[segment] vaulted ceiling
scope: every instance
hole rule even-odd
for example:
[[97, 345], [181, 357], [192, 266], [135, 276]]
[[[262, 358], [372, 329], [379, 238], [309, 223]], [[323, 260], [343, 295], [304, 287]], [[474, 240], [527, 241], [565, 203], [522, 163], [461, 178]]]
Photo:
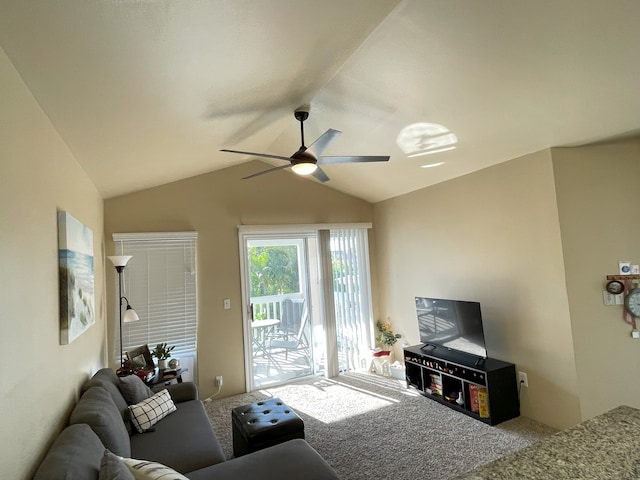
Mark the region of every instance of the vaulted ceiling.
[[[326, 151], [326, 155], [391, 155], [389, 163], [336, 165], [323, 167], [331, 180], [326, 185], [373, 203], [546, 148], [587, 143], [640, 131], [640, 2], [633, 0], [400, 0], [0, 0], [0, 45], [46, 114], [105, 198], [236, 165], [256, 158], [220, 152], [221, 147], [289, 156], [300, 146], [300, 129], [292, 111], [304, 104], [312, 110], [304, 128], [307, 145], [330, 127], [344, 132]], [[246, 180], [259, 189], [275, 173]], [[445, 162], [431, 169], [422, 165]]]

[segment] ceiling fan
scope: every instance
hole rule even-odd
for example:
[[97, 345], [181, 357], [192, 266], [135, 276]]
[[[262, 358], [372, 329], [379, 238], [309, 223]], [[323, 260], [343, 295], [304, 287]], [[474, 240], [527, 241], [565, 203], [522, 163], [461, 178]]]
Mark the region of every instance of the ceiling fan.
[[242, 178], [247, 179], [275, 171], [290, 168], [299, 175], [312, 175], [321, 182], [325, 182], [330, 179], [320, 167], [322, 165], [346, 163], [379, 162], [389, 161], [390, 156], [320, 156], [325, 150], [342, 132], [330, 128], [308, 147], [304, 144], [304, 130], [303, 123], [309, 116], [308, 108], [302, 107], [294, 111], [294, 116], [300, 122], [301, 138], [301, 147], [290, 157], [260, 153], [225, 149], [219, 151], [276, 159], [288, 161], [289, 164], [268, 169]]

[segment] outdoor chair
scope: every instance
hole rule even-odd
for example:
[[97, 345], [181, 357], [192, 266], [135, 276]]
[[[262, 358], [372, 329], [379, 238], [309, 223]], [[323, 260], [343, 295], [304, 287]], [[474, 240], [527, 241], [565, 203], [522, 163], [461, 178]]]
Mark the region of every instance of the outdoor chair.
[[268, 348], [271, 350], [278, 349], [285, 349], [285, 359], [288, 359], [288, 352], [290, 351], [302, 349], [308, 349], [308, 340], [306, 334], [306, 330], [308, 327], [308, 322], [309, 316], [306, 302], [303, 302], [297, 331], [293, 332], [291, 330], [287, 325], [285, 325], [269, 335], [267, 341]]

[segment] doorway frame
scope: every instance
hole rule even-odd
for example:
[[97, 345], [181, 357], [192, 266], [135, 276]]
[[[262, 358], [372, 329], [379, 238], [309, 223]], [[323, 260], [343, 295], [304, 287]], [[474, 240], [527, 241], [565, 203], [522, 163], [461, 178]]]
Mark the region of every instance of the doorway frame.
[[[238, 225], [238, 231], [239, 251], [241, 275], [241, 289], [243, 340], [245, 375], [245, 387], [247, 392], [254, 391], [253, 378], [253, 359], [250, 347], [252, 343], [250, 292], [246, 248], [247, 240], [252, 237], [274, 237], [292, 235], [319, 238], [319, 231], [323, 230], [357, 228], [372, 229], [372, 223], [331, 223], [329, 224], [297, 224], [275, 225]], [[327, 324], [327, 314], [333, 318], [334, 312], [325, 310], [325, 295], [321, 286], [323, 282], [323, 269], [319, 264], [317, 269], [319, 277], [320, 300], [315, 307], [323, 321], [323, 327]], [[326, 361], [330, 362], [326, 351], [330, 341], [325, 327], [323, 343], [325, 350], [324, 354]], [[325, 367], [325, 377], [329, 376], [332, 369]], [[321, 257], [321, 251], [317, 252], [318, 263], [323, 261]], [[311, 266], [307, 264], [307, 271], [311, 270]], [[309, 289], [314, 288], [310, 284]]]

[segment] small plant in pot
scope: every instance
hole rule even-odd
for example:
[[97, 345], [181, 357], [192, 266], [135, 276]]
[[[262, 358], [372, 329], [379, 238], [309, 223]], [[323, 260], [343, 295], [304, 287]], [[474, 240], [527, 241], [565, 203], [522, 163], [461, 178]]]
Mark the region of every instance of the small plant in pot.
[[174, 350], [175, 346], [170, 346], [166, 343], [158, 343], [152, 352], [152, 355], [158, 359], [158, 368], [161, 370], [165, 370], [167, 367], [167, 361], [171, 355], [171, 351]]
[[384, 323], [379, 320], [376, 323], [377, 333], [376, 338], [381, 347], [383, 352], [390, 352], [393, 346], [401, 336], [400, 334], [394, 334], [391, 328], [390, 320], [386, 319], [388, 320]]

